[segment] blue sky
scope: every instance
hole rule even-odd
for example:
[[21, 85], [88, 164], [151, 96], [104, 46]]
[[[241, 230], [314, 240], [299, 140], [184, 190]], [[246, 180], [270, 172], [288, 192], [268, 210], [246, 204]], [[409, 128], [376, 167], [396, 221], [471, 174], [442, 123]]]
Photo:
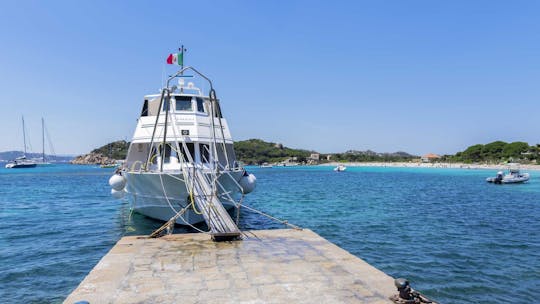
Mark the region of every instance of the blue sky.
[[25, 116], [33, 150], [40, 151], [40, 118], [44, 117], [58, 154], [80, 154], [117, 139], [131, 139], [144, 94], [158, 92], [163, 72], [172, 73], [175, 68], [164, 65], [166, 57], [183, 43], [188, 49], [185, 61], [212, 77], [235, 140], [259, 138], [293, 147], [328, 152], [369, 149], [381, 152], [406, 151], [412, 153], [454, 153], [474, 144], [498, 140], [540, 143], [540, 1], [169, 1], [1, 1], [0, 6], [0, 106], [2, 110], [0, 151], [22, 149], [20, 115]]

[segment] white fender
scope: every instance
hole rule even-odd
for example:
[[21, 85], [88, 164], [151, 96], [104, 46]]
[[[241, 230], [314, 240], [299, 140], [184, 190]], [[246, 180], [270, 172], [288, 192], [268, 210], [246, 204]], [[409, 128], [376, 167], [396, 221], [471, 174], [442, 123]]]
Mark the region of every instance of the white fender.
[[109, 180], [109, 186], [110, 184], [111, 188], [117, 191], [123, 190], [127, 182], [124, 176], [117, 174], [112, 175]]
[[122, 189], [123, 190], [119, 190], [111, 189], [111, 195], [116, 199], [120, 199], [124, 197], [126, 192]]
[[247, 194], [251, 192], [255, 189], [256, 185], [256, 179], [255, 175], [251, 174], [249, 174], [244, 176], [240, 179], [239, 183], [242, 188], [242, 190], [243, 194]]

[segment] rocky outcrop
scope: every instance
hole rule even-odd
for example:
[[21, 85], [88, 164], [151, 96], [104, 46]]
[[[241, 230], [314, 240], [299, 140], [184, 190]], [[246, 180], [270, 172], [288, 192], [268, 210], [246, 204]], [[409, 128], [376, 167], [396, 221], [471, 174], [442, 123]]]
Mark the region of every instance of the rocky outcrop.
[[96, 164], [101, 165], [112, 164], [116, 163], [116, 160], [103, 155], [102, 153], [98, 153], [92, 152], [87, 154], [78, 156], [70, 162], [72, 163], [70, 164], [81, 164], [85, 165]]

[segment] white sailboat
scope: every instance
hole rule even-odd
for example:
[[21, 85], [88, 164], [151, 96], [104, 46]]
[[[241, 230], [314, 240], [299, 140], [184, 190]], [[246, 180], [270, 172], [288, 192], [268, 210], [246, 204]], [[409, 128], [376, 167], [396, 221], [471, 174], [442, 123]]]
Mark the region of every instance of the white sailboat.
[[[230, 227], [230, 220], [225, 220], [224, 210], [239, 206], [239, 197], [252, 191], [255, 187], [256, 178], [237, 163], [230, 130], [226, 120], [222, 115], [221, 109], [211, 80], [193, 67], [185, 67], [170, 77], [160, 93], [145, 95], [140, 116], [124, 164], [109, 181], [112, 188], [112, 195], [118, 198], [126, 194], [130, 200], [134, 211], [155, 219], [166, 221], [173, 219], [179, 224], [189, 225], [204, 221], [214, 230], [218, 231], [222, 221]], [[186, 72], [191, 72], [209, 84], [209, 91], [206, 95], [192, 82], [185, 83]], [[178, 79], [178, 85], [170, 85], [174, 79]]]
[[50, 155], [54, 155], [54, 149], [51, 142], [50, 137], [48, 133], [45, 126], [44, 120], [42, 117], [41, 121], [42, 127], [42, 154], [41, 158], [35, 159], [34, 160], [38, 166], [48, 166], [53, 164], [51, 163], [55, 161], [54, 160], [46, 158], [45, 149], [45, 142], [46, 132], [47, 134], [47, 138], [49, 142]]
[[20, 157], [18, 157], [5, 165], [5, 168], [31, 168], [36, 167], [36, 163], [32, 160], [26, 158], [26, 134], [24, 118], [23, 116], [22, 118], [23, 134], [23, 138], [24, 154]]

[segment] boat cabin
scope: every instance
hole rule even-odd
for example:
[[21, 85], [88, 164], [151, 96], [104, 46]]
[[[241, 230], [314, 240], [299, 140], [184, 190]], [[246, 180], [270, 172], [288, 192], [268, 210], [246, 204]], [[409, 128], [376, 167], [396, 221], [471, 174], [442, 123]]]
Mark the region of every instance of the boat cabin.
[[162, 101], [162, 94], [145, 95], [135, 132], [127, 156], [126, 163], [129, 171], [147, 170], [151, 171], [178, 170], [182, 169], [182, 164], [190, 166], [196, 165], [211, 168], [216, 164], [222, 167], [232, 168], [237, 167], [232, 138], [226, 121], [222, 115], [218, 100], [212, 101], [190, 82], [185, 88], [182, 82], [179, 89], [175, 87], [169, 94], [165, 94]]

